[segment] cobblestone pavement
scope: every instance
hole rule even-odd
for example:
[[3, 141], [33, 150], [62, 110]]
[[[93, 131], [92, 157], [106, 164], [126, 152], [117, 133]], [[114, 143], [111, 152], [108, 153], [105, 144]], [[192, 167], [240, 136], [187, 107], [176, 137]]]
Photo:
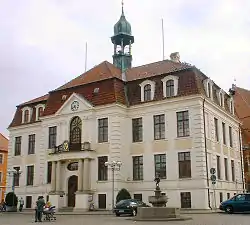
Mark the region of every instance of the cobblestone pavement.
[[[59, 225], [70, 225], [74, 224], [81, 225], [99, 225], [97, 224], [106, 225], [131, 225], [129, 224], [144, 225], [144, 224], [151, 225], [159, 224], [176, 225], [182, 224], [185, 225], [250, 225], [250, 214], [235, 214], [231, 215], [223, 214], [198, 214], [194, 215], [184, 215], [189, 216], [193, 218], [193, 220], [186, 221], [164, 222], [135, 222], [129, 217], [122, 217], [118, 218], [114, 216], [86, 215], [65, 215], [57, 216], [57, 222], [42, 222], [46, 224]], [[41, 224], [39, 223], [34, 223], [34, 220], [31, 215], [19, 214], [12, 214], [2, 213], [0, 216], [0, 225], [20, 225]]]

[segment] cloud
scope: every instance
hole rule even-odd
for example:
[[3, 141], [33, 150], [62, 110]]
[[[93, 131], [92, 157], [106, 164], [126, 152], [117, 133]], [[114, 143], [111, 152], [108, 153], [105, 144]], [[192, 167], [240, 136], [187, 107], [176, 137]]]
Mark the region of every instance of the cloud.
[[[11, 120], [14, 113], [16, 105], [33, 98], [42, 95], [84, 72], [85, 50], [85, 43], [88, 42], [88, 69], [104, 60], [112, 61], [113, 48], [110, 39], [113, 33], [113, 26], [119, 19], [121, 12], [121, 5], [120, 0], [107, 0], [103, 1], [97, 0], [88, 1], [78, 0], [24, 0], [20, 1], [10, 0], [0, 0], [0, 50], [0, 101], [4, 103], [0, 115], [0, 132], [6, 133], [5, 129]], [[173, 1], [159, 0], [125, 0], [125, 16], [131, 24], [135, 42], [132, 49], [134, 66], [162, 60], [162, 44], [161, 19], [164, 18], [165, 44], [165, 55], [167, 59], [171, 52], [180, 51], [181, 60], [194, 64], [224, 89], [228, 90], [235, 78], [238, 86], [250, 88], [249, 74], [250, 42], [249, 18], [250, 2], [246, 0], [222, 0], [218, 1], [196, 0], [177, 0]]]

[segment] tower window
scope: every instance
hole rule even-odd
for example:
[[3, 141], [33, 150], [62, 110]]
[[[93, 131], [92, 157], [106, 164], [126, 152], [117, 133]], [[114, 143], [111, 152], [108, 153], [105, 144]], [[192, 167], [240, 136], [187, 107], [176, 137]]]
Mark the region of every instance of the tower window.
[[148, 84], [146, 86], [145, 84], [144, 91], [144, 101], [148, 101], [152, 100], [151, 97], [151, 86], [152, 85]]

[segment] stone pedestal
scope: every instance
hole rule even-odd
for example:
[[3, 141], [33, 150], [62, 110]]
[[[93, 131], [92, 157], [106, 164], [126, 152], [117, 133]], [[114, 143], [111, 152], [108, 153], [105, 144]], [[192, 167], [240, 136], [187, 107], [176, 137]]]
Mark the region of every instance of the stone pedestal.
[[56, 207], [56, 211], [57, 210], [62, 207], [64, 206], [64, 199], [63, 197], [59, 197], [63, 195], [63, 193], [59, 194], [57, 193], [53, 194], [55, 193], [50, 193], [49, 196], [49, 200], [53, 207], [54, 206]]
[[75, 206], [74, 210], [77, 211], [88, 211], [89, 209], [89, 204], [88, 200], [89, 198], [89, 194], [88, 194], [84, 192], [76, 192], [76, 197]]

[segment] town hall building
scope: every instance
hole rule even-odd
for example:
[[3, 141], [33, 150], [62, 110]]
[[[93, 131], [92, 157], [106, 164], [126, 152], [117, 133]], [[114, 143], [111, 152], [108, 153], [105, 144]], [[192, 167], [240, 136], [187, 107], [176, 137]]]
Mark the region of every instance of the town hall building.
[[[173, 207], [200, 209], [208, 209], [213, 207], [236, 193], [243, 191], [242, 162], [239, 122], [234, 113], [234, 103], [232, 94], [228, 94], [194, 66], [181, 62], [179, 53], [172, 53], [169, 59], [136, 67], [132, 66], [131, 48], [135, 40], [129, 23], [126, 19], [122, 8], [122, 15], [114, 27], [114, 34], [111, 39], [114, 47], [113, 64], [105, 61], [67, 83], [43, 96], [18, 105], [13, 120], [8, 128], [10, 133], [9, 142], [8, 171], [14, 171], [8, 178], [8, 191], [11, 191], [12, 183], [15, 187], [15, 193], [25, 201], [25, 208], [34, 208], [38, 196], [42, 195], [58, 208], [68, 207], [77, 210], [87, 210], [92, 202], [99, 209], [112, 209], [113, 199], [121, 188], [126, 188], [133, 198], [140, 199], [148, 204], [148, 196], [153, 195], [155, 177], [161, 177], [160, 188], [169, 197], [168, 206]], [[216, 184], [212, 186], [210, 169], [215, 168]], [[117, 167], [114, 172], [114, 180], [111, 166], [113, 162]]]

